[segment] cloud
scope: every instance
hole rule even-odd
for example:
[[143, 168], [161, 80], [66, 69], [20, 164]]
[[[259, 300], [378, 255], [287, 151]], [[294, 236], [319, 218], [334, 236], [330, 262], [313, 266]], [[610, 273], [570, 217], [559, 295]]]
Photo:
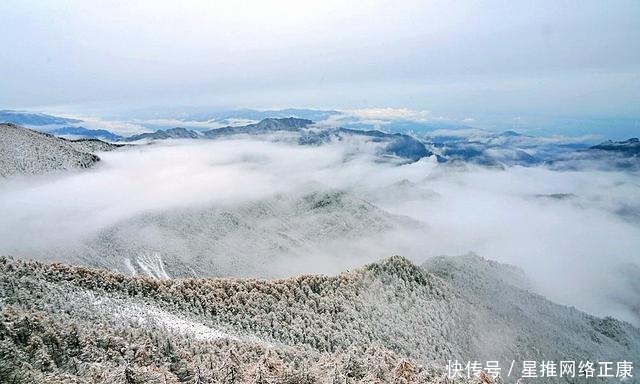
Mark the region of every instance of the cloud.
[[243, 126], [257, 122], [255, 120], [239, 118], [232, 118], [217, 120], [213, 119], [204, 121], [196, 120], [191, 120], [171, 118], [156, 118], [158, 119], [134, 120], [135, 123], [145, 126], [155, 127], [163, 129], [166, 128], [181, 127], [197, 129], [207, 129], [205, 130], [221, 128], [228, 126]]
[[503, 144], [518, 144], [522, 146], [528, 146], [532, 147], [546, 145], [559, 145], [580, 144], [588, 146], [603, 141], [602, 136], [593, 134], [569, 136], [565, 135], [535, 136], [527, 135], [527, 132], [515, 132], [519, 134], [515, 136], [507, 135], [503, 135], [499, 132], [476, 128], [458, 128], [456, 129], [437, 129], [429, 131], [426, 135], [433, 138], [444, 137], [453, 137], [481, 143], [498, 145]]
[[379, 129], [394, 123], [399, 123], [408, 122], [421, 124], [436, 121], [452, 121], [441, 117], [433, 116], [430, 110], [415, 110], [407, 108], [388, 108], [375, 108], [347, 109], [339, 110], [340, 113], [329, 116], [326, 120], [318, 122], [321, 125], [334, 126], [339, 125], [362, 124], [373, 126], [374, 128]]
[[[144, 214], [180, 208], [219, 207], [228, 211], [236, 206], [281, 196], [299, 196], [310, 189], [323, 191], [340, 190], [369, 202], [388, 213], [402, 216], [421, 223], [420, 230], [390, 229], [374, 236], [335, 237], [295, 260], [281, 260], [273, 263], [287, 273], [335, 272], [392, 254], [402, 254], [420, 262], [431, 256], [463, 254], [472, 251], [488, 258], [522, 267], [532, 279], [538, 292], [554, 300], [599, 315], [611, 314], [638, 323], [637, 315], [611, 297], [629, 296], [630, 285], [618, 278], [617, 268], [626, 263], [639, 264], [635, 250], [640, 249], [640, 224], [634, 215], [620, 215], [621, 210], [639, 212], [640, 188], [634, 173], [578, 170], [556, 171], [540, 167], [513, 167], [501, 170], [470, 166], [452, 167], [427, 159], [401, 166], [380, 162], [372, 155], [375, 148], [363, 142], [341, 141], [318, 147], [308, 147], [279, 142], [236, 139], [232, 140], [167, 142], [101, 154], [102, 161], [95, 169], [38, 177], [3, 180], [0, 194], [0, 253], [25, 257], [69, 244], [77, 244], [104, 229]], [[239, 235], [245, 243], [258, 233], [250, 231]], [[260, 255], [247, 255], [247, 260], [258, 262]]]
[[106, 120], [98, 117], [88, 116], [75, 116], [73, 117], [82, 120], [78, 125], [91, 129], [104, 129], [117, 134], [125, 136], [147, 132], [150, 130], [143, 125], [136, 122], [115, 120]]
[[364, 109], [354, 109], [341, 111], [346, 115], [356, 117], [363, 120], [384, 121], [403, 120], [417, 122], [427, 122], [432, 117], [430, 111], [424, 110], [413, 110], [405, 108], [366, 108]]
[[168, 127], [175, 127], [198, 128], [212, 129], [221, 127], [225, 125], [215, 120], [202, 121], [188, 120], [166, 118], [158, 118], [156, 119], [140, 120], [136, 120], [137, 123], [147, 126]]
[[475, 128], [462, 128], [460, 129], [437, 129], [429, 132], [428, 135], [431, 137], [455, 137], [464, 138], [483, 137], [494, 134], [496, 133], [484, 130]]

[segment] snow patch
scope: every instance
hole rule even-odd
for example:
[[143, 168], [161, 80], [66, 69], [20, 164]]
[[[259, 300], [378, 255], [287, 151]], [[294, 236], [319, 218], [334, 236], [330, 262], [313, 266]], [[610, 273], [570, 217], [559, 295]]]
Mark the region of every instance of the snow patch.
[[241, 340], [237, 337], [233, 336], [220, 330], [212, 328], [200, 323], [181, 318], [168, 312], [154, 308], [148, 308], [146, 311], [148, 316], [152, 317], [155, 321], [176, 332], [182, 335], [189, 335], [198, 340], [205, 341], [210, 341], [218, 339], [227, 339], [237, 341]]
[[138, 265], [146, 275], [153, 277], [157, 279], [168, 279], [170, 278], [169, 274], [165, 271], [164, 263], [159, 253], [155, 252], [152, 254], [145, 254], [139, 255], [136, 261]]
[[[187, 335], [201, 341], [211, 341], [219, 339], [226, 339], [240, 342], [240, 338], [220, 330], [210, 327], [198, 322], [180, 317], [157, 307], [144, 303], [135, 303], [129, 302], [119, 299], [96, 295], [94, 292], [86, 291], [81, 294], [88, 295], [87, 300], [81, 300], [81, 302], [90, 302], [101, 313], [108, 313], [119, 320], [131, 322], [143, 326], [155, 326], [175, 332], [181, 335]], [[261, 342], [256, 338], [252, 337], [244, 340], [248, 341]]]

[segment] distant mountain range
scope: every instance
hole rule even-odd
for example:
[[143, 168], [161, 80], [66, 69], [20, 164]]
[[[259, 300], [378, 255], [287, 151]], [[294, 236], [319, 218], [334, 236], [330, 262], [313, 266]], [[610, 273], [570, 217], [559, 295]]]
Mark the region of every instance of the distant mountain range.
[[[556, 168], [573, 168], [582, 167], [612, 169], [640, 169], [638, 138], [618, 142], [608, 141], [595, 145], [579, 140], [527, 136], [513, 131], [497, 133], [477, 130], [466, 127], [472, 133], [456, 135], [458, 126], [448, 126], [452, 136], [429, 136], [428, 132], [419, 136], [368, 129], [368, 125], [349, 120], [339, 120], [347, 125], [340, 128], [325, 123], [332, 116], [341, 115], [339, 111], [324, 110], [290, 109], [263, 111], [241, 109], [236, 111], [216, 112], [193, 112], [182, 117], [201, 122], [205, 121], [230, 122], [228, 126], [208, 130], [177, 127], [142, 133], [126, 137], [104, 129], [91, 129], [77, 125], [83, 122], [78, 120], [37, 113], [4, 110], [0, 112], [0, 120], [26, 125], [65, 138], [87, 138], [113, 142], [153, 141], [171, 139], [216, 139], [238, 135], [254, 136], [287, 133], [294, 135], [288, 140], [295, 140], [302, 145], [316, 145], [353, 138], [359, 138], [382, 145], [379, 155], [414, 161], [434, 155], [440, 162], [457, 161], [495, 167], [544, 165]], [[258, 122], [237, 126], [231, 125], [232, 117], [249, 120], [262, 119]], [[403, 131], [415, 131], [408, 124]], [[322, 125], [315, 124], [314, 121], [326, 121]]]
[[299, 132], [303, 129], [315, 124], [312, 120], [289, 117], [287, 118], [266, 118], [257, 123], [239, 127], [233, 127], [229, 126], [210, 130], [203, 132], [203, 136], [207, 138], [217, 138], [232, 135], [242, 134], [253, 135], [265, 134], [277, 132]]
[[177, 119], [185, 121], [205, 122], [214, 121], [224, 123], [225, 121], [231, 125], [231, 121], [252, 121], [256, 122], [268, 118], [281, 118], [292, 117], [317, 121], [323, 121], [333, 116], [343, 115], [342, 112], [334, 110], [323, 110], [299, 108], [293, 108], [261, 110], [246, 108], [242, 108], [226, 110], [213, 110], [209, 107], [164, 107], [161, 109], [140, 109], [132, 111], [126, 115], [133, 119], [151, 122], [150, 125], [155, 125], [163, 128], [162, 120], [173, 120]]
[[289, 117], [287, 118], [270, 118], [264, 119], [257, 123], [236, 127], [230, 126], [208, 130], [200, 133], [195, 131], [183, 128], [175, 128], [131, 136], [119, 140], [129, 142], [144, 140], [189, 139], [216, 139], [238, 135], [246, 135], [255, 136], [287, 132], [298, 134], [298, 143], [304, 145], [320, 145], [335, 140], [343, 140], [348, 137], [360, 137], [375, 143], [380, 143], [383, 147], [379, 154], [383, 156], [392, 156], [411, 161], [415, 161], [433, 155], [422, 142], [411, 136], [397, 133], [392, 134], [374, 130], [366, 131], [342, 128], [315, 128], [312, 120]]
[[612, 141], [610, 140], [588, 148], [563, 154], [546, 162], [547, 165], [556, 169], [587, 169], [640, 171], [640, 140], [637, 138], [633, 138], [623, 141]]
[[122, 140], [123, 136], [118, 135], [111, 132], [107, 130], [101, 129], [89, 129], [82, 127], [64, 127], [55, 129], [49, 132], [54, 135], [64, 137], [74, 137], [83, 138], [98, 139], [108, 141], [113, 141], [113, 142]]
[[610, 140], [597, 145], [593, 146], [589, 148], [590, 150], [614, 152], [626, 156], [636, 156], [640, 155], [640, 139], [636, 138], [632, 138], [627, 140], [615, 142]]
[[130, 142], [142, 140], [188, 139], [215, 139], [235, 135], [256, 135], [280, 132], [298, 132], [314, 123], [310, 120], [290, 117], [288, 118], [266, 118], [257, 123], [240, 126], [228, 126], [199, 132], [192, 130], [180, 127], [139, 134], [128, 137], [124, 137], [119, 140]]
[[73, 124], [81, 123], [81, 120], [60, 117], [39, 113], [34, 113], [10, 110], [0, 110], [0, 123], [5, 122], [21, 125], [43, 126], [50, 125]]
[[557, 139], [553, 138], [528, 136], [511, 131], [506, 131], [501, 133], [485, 133], [463, 136], [449, 136], [425, 137], [425, 142], [430, 143], [430, 149], [448, 161], [459, 161], [473, 163], [485, 166], [528, 166], [543, 165], [566, 168], [578, 167], [597, 168], [640, 168], [640, 145], [637, 138], [619, 142], [607, 141], [597, 145], [591, 146], [586, 142]]
[[197, 132], [183, 128], [178, 127], [165, 130], [158, 130], [154, 132], [148, 133], [144, 133], [127, 137], [121, 137], [118, 141], [125, 141], [130, 142], [142, 140], [153, 140], [176, 139], [197, 139], [202, 137]]

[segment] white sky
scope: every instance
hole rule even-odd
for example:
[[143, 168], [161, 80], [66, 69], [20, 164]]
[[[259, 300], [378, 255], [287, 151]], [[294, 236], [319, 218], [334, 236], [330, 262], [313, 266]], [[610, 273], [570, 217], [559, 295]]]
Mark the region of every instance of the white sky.
[[90, 107], [100, 106], [131, 107], [201, 104], [216, 106], [361, 108], [383, 106], [433, 110], [442, 114], [515, 113], [633, 117], [640, 117], [640, 1], [548, 1], [528, 2], [490, 1], [217, 1], [5, 1], [0, 2], [0, 42], [3, 54], [0, 63], [0, 106], [12, 108], [34, 108], [55, 106]]

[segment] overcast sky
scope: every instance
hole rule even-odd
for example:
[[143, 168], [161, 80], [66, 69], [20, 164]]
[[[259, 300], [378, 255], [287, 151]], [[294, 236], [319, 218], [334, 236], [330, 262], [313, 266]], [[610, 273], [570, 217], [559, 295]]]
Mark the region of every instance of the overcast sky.
[[169, 105], [207, 105], [223, 107], [303, 107], [336, 108], [405, 107], [461, 117], [495, 113], [518, 115], [605, 116], [637, 119], [640, 115], [640, 1], [537, 1], [533, 2], [367, 1], [115, 1], [47, 1], [3, 0], [0, 4], [0, 42], [3, 53], [0, 63], [0, 107], [11, 108], [129, 108]]

